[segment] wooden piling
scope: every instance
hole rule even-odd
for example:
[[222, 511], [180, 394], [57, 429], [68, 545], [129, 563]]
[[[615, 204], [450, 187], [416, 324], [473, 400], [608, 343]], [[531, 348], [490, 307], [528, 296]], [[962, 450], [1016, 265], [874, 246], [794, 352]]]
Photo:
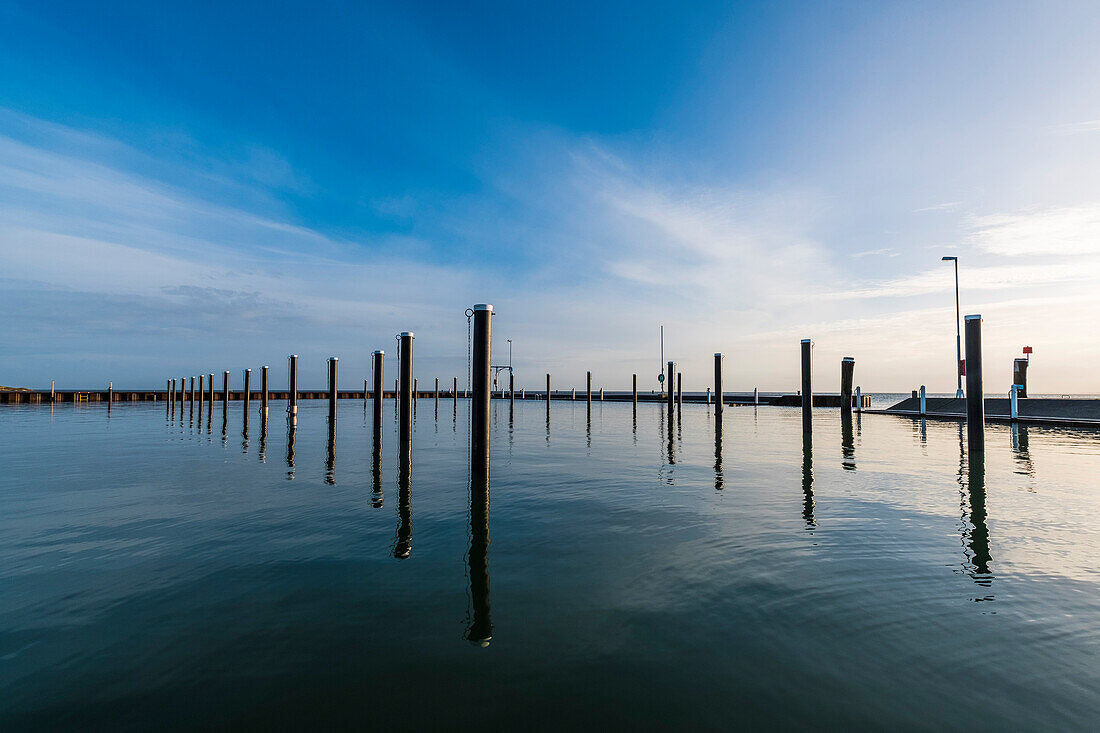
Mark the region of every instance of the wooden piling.
[[288, 387], [288, 405], [287, 410], [289, 418], [293, 424], [296, 424], [298, 392], [297, 387], [297, 365], [298, 355], [295, 354], [288, 357], [288, 378], [289, 382]]
[[245, 417], [245, 423], [247, 423], [249, 413], [250, 397], [250, 385], [251, 369], [246, 367], [243, 372], [244, 389], [243, 396], [243, 410]]
[[261, 412], [265, 419], [268, 414], [269, 398], [269, 387], [268, 376], [269, 367], [265, 364], [261, 369]]
[[471, 436], [471, 471], [477, 473], [488, 471], [490, 454], [490, 408], [491, 334], [493, 309], [491, 304], [476, 304], [473, 309], [472, 371]]
[[675, 370], [675, 365], [673, 361], [667, 361], [666, 379], [667, 399], [667, 404], [670, 421], [675, 411], [675, 391], [673, 381]]
[[227, 369], [223, 374], [223, 394], [222, 398], [223, 408], [223, 416], [227, 416], [228, 414], [230, 394], [229, 385], [230, 372]]
[[637, 373], [633, 373], [632, 376], [632, 404], [634, 409], [636, 410], [638, 402]]
[[592, 375], [591, 371], [587, 371], [586, 376], [586, 400], [589, 407], [591, 406], [592, 400]]
[[850, 413], [852, 410], [852, 393], [854, 378], [854, 372], [855, 360], [852, 356], [847, 356], [842, 359], [841, 368], [840, 405], [842, 412]]
[[335, 425], [337, 414], [337, 377], [338, 357], [332, 356], [328, 361], [328, 371], [329, 383], [328, 387], [329, 419], [330, 426]]
[[984, 398], [982, 372], [982, 348], [981, 333], [982, 319], [980, 315], [968, 315], [964, 318], [966, 367], [967, 435], [969, 453], [973, 455], [984, 455]]
[[715, 415], [721, 415], [724, 407], [723, 378], [723, 356], [721, 352], [714, 352], [714, 383]]
[[373, 377], [373, 423], [374, 443], [376, 454], [381, 445], [382, 428], [383, 372], [384, 351], [376, 349], [373, 353], [373, 366], [374, 370]]
[[399, 415], [399, 434], [402, 450], [411, 445], [413, 398], [414, 385], [412, 353], [414, 336], [414, 332], [402, 332], [399, 338], [400, 342], [399, 367], [400, 396]]
[[801, 373], [802, 419], [803, 433], [812, 433], [812, 351], [813, 343], [811, 339], [802, 339], [801, 344]]

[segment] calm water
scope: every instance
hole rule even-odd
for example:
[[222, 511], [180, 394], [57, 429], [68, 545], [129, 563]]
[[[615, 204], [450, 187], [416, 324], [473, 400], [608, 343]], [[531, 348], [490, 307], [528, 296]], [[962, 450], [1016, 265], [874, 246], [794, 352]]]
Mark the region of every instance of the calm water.
[[1094, 729], [1100, 717], [1100, 493], [1100, 434], [990, 425], [985, 466], [967, 466], [958, 424], [869, 415], [846, 426], [836, 410], [817, 410], [812, 446], [804, 446], [797, 408], [728, 408], [717, 446], [714, 416], [704, 406], [686, 405], [670, 442], [662, 406], [642, 404], [634, 422], [630, 404], [595, 404], [589, 423], [583, 403], [554, 402], [548, 429], [544, 402], [518, 402], [510, 423], [506, 403], [496, 403], [489, 515], [468, 480], [466, 403], [418, 403], [411, 467], [400, 472], [393, 404], [387, 401], [384, 445], [376, 483], [368, 414], [361, 402], [341, 401], [338, 435], [329, 443], [325, 402], [303, 402], [291, 450], [281, 403], [273, 403], [266, 441], [254, 416], [244, 438], [239, 403], [233, 403], [226, 435], [218, 407], [212, 425], [167, 420], [162, 405], [80, 406], [11, 406], [0, 410], [0, 725], [2, 729], [401, 726], [406, 730], [595, 727], [728, 729], [741, 723], [773, 728]]

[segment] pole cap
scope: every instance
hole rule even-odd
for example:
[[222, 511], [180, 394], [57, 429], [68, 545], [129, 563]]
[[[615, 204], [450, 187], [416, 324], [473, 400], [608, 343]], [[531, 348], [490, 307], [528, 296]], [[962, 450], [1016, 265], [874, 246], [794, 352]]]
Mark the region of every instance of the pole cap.
[[812, 343], [812, 339], [810, 339], [806, 338], [808, 339], [803, 339], [802, 338], [801, 343], [805, 344], [808, 343]]
[[964, 320], [968, 321], [978, 319], [976, 320], [981, 320], [981, 317], [982, 318], [980, 314], [974, 314], [972, 315], [968, 315], [964, 316]]
[[338, 357], [334, 356], [332, 356], [331, 358], [330, 356], [330, 361], [338, 361]]
[[377, 349], [372, 353], [375, 355], [384, 355], [384, 350], [378, 349]]
[[472, 307], [474, 311], [485, 311], [492, 312], [494, 307], [490, 304], [486, 304], [482, 303], [483, 304], [476, 304]]
[[847, 362], [853, 362], [855, 361], [854, 357], [848, 356], [842, 358], [842, 361]]
[[405, 337], [414, 338], [414, 332], [408, 331], [404, 332], [402, 332], [398, 335], [403, 338]]

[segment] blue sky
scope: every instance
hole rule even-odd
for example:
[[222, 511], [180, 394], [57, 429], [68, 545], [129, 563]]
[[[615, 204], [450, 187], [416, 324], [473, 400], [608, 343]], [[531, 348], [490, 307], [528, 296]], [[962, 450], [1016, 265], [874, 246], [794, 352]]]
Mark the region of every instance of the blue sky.
[[960, 256], [963, 311], [984, 314], [988, 392], [1008, 388], [1012, 356], [1034, 345], [1033, 392], [1096, 392], [1100, 273], [1100, 6], [1089, 2], [997, 3], [553, 3], [310, 3], [11, 3], [0, 0], [0, 308], [0, 385], [160, 385], [166, 377], [271, 364], [280, 373], [287, 353], [301, 354], [304, 382], [322, 384], [326, 357], [340, 355], [342, 381], [354, 385], [368, 374], [370, 350], [391, 347], [397, 331], [417, 331], [416, 372], [422, 381], [465, 374], [466, 306], [494, 302], [498, 360], [512, 337], [519, 383], [535, 387], [549, 370], [562, 387], [580, 383], [587, 368], [604, 387], [626, 387], [634, 371], [647, 386], [658, 371], [658, 325], [690, 388], [708, 386], [710, 353], [724, 350], [732, 389], [796, 390], [799, 339], [815, 338], [819, 388], [835, 390], [841, 355], [857, 357], [857, 381], [870, 391], [953, 388], [953, 279], [941, 255]]

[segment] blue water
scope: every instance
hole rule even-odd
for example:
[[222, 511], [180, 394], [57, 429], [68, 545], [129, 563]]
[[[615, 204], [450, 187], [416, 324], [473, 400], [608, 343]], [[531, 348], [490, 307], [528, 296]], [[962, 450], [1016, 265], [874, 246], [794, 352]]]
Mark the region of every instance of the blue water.
[[984, 463], [967, 461], [960, 425], [867, 414], [846, 425], [835, 410], [816, 409], [812, 444], [804, 445], [797, 408], [726, 408], [719, 439], [710, 407], [686, 404], [670, 431], [663, 406], [595, 403], [589, 418], [583, 402], [553, 402], [548, 427], [545, 402], [495, 402], [488, 512], [468, 477], [467, 404], [421, 399], [417, 407], [410, 466], [401, 473], [392, 401], [387, 401], [378, 475], [373, 469], [369, 403], [342, 400], [335, 438], [330, 440], [325, 402], [303, 402], [290, 451], [283, 403], [273, 403], [265, 437], [255, 413], [244, 436], [240, 403], [232, 403], [224, 433], [220, 405], [209, 424], [167, 418], [162, 404], [16, 406], [0, 408], [0, 730], [256, 728], [559, 729], [573, 727], [729, 729], [741, 725], [786, 729], [1088, 730], [1100, 719], [1099, 434], [990, 425]]

